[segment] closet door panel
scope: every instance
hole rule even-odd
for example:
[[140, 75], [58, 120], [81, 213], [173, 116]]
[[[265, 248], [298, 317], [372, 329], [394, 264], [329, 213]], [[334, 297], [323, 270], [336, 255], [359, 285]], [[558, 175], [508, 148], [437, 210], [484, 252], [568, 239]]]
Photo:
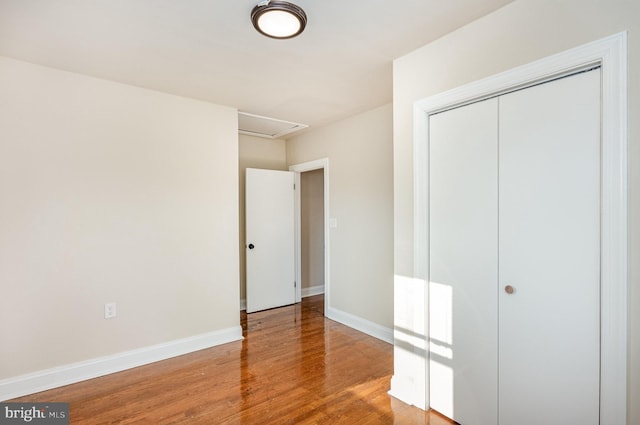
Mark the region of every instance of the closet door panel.
[[[500, 281], [499, 306], [499, 425], [599, 424], [599, 416], [600, 170], [600, 70], [594, 70], [502, 96], [499, 101], [500, 116], [499, 179], [499, 277]], [[515, 289], [511, 295], [504, 290], [507, 284]]]
[[429, 124], [430, 156], [429, 172], [430, 292], [429, 312], [430, 318], [430, 405], [434, 409], [464, 425], [495, 425], [497, 421], [497, 210], [498, 203], [497, 186], [497, 99], [491, 99], [431, 116]]

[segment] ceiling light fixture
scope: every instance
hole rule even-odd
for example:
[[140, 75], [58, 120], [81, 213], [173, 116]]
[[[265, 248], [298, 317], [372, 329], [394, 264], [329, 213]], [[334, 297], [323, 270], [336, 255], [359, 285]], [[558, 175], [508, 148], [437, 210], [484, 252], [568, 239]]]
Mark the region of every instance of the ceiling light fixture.
[[253, 9], [251, 13], [251, 21], [258, 32], [268, 37], [279, 39], [286, 39], [294, 37], [302, 33], [305, 28], [307, 22], [307, 18], [303, 9], [296, 5], [286, 1], [266, 0], [258, 3]]

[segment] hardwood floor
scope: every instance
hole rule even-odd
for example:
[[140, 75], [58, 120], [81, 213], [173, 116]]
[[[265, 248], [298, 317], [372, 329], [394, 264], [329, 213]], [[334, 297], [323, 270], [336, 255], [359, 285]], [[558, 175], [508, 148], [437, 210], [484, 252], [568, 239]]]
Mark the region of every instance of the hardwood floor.
[[301, 304], [246, 315], [242, 312], [243, 340], [87, 381], [21, 398], [12, 401], [27, 401], [70, 402], [70, 424], [349, 424], [417, 424], [444, 425], [453, 423], [435, 413], [425, 412], [394, 399], [387, 394], [393, 367], [393, 346], [323, 317], [323, 296], [304, 298]]

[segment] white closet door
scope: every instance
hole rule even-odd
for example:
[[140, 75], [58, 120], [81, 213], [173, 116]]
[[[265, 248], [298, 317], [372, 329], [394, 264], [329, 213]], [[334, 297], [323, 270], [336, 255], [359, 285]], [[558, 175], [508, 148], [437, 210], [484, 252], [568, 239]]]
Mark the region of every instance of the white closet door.
[[497, 280], [498, 163], [497, 142], [498, 130], [497, 99], [491, 99], [431, 116], [429, 125], [430, 139], [429, 203], [430, 225], [430, 299], [429, 304], [430, 326], [430, 405], [434, 409], [464, 425], [495, 425], [497, 421]]
[[[499, 219], [499, 279], [501, 288], [499, 298], [499, 425], [536, 425], [599, 424], [599, 412], [600, 168], [600, 70], [595, 70], [505, 95], [500, 98]], [[510, 295], [503, 289], [510, 284], [515, 291]]]

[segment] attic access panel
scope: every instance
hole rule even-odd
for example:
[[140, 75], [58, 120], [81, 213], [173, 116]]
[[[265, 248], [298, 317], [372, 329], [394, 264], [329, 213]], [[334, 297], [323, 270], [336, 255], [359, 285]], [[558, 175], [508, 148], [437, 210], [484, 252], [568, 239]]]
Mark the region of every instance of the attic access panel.
[[238, 112], [238, 125], [239, 133], [249, 135], [273, 139], [278, 138], [290, 133], [301, 130], [308, 127], [308, 125], [281, 120], [257, 115], [244, 112]]

